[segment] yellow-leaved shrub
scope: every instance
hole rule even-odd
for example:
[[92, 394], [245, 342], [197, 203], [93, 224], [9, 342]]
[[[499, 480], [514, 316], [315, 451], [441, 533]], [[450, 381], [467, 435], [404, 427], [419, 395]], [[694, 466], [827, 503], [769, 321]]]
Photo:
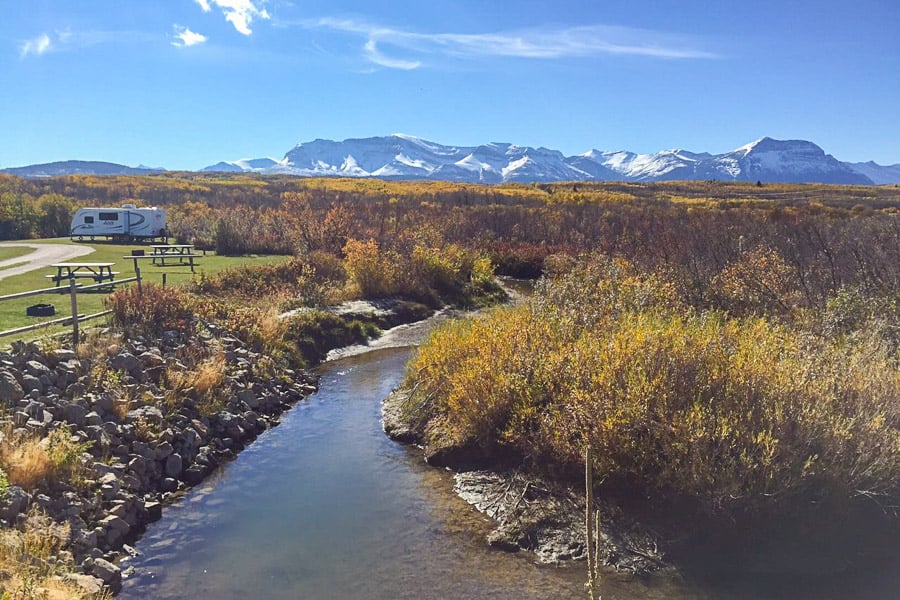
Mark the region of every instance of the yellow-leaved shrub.
[[541, 469], [577, 469], [587, 443], [592, 447], [597, 477], [633, 482], [643, 487], [693, 497], [715, 508], [727, 501], [764, 502], [828, 490], [848, 498], [858, 494], [896, 496], [900, 490], [900, 378], [896, 358], [878, 336], [838, 339], [822, 338], [759, 318], [736, 318], [715, 312], [700, 312], [678, 304], [671, 286], [659, 276], [637, 273], [626, 261], [599, 259], [541, 285], [535, 297], [522, 306], [498, 309], [469, 321], [448, 323], [433, 333], [410, 364], [408, 380], [413, 392], [405, 407], [410, 420], [431, 447], [463, 446], [487, 452], [500, 448], [512, 450]]

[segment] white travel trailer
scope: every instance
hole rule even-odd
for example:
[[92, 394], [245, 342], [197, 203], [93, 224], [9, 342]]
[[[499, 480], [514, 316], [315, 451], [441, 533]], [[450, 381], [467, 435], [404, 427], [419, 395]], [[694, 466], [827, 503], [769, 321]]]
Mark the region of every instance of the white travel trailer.
[[133, 204], [125, 204], [120, 208], [82, 208], [77, 210], [72, 220], [69, 237], [74, 241], [94, 240], [98, 236], [117, 241], [145, 241], [159, 239], [165, 242], [167, 238], [166, 210], [158, 208], [138, 208]]

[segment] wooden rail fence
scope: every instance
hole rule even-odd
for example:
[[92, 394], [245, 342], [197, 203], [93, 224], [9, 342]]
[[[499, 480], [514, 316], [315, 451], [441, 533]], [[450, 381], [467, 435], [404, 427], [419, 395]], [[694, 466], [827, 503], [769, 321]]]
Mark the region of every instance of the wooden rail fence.
[[[71, 316], [51, 320], [3, 331], [0, 331], [0, 337], [14, 335], [28, 332], [59, 324], [72, 326], [74, 343], [77, 345], [79, 341], [79, 323], [111, 314], [110, 309], [89, 315], [79, 314], [78, 310], [77, 293], [82, 292], [101, 289], [108, 289], [115, 286], [137, 281], [139, 293], [142, 291], [140, 270], [136, 272], [136, 277], [110, 281], [92, 285], [77, 284], [74, 277], [69, 277], [69, 291], [71, 303]], [[60, 294], [61, 288], [53, 287], [0, 296], [0, 301], [17, 299], [47, 294]]]

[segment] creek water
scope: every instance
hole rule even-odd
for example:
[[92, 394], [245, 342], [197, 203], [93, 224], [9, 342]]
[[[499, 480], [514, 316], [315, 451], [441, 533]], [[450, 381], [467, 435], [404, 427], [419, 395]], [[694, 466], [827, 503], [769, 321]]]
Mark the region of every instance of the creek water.
[[[422, 334], [421, 330], [406, 328], [379, 342], [383, 349], [327, 362], [320, 370], [320, 390], [284, 415], [281, 425], [263, 434], [234, 460], [164, 511], [163, 519], [151, 525], [136, 545], [139, 556], [124, 563], [134, 568], [119, 598], [212, 598], [515, 599], [585, 599], [583, 563], [564, 567], [538, 566], [528, 553], [510, 554], [488, 548], [483, 540], [491, 523], [454, 494], [452, 473], [425, 465], [418, 450], [390, 441], [380, 427], [380, 402], [402, 379], [410, 350], [402, 346]], [[667, 574], [642, 578], [606, 573], [602, 585], [602, 598], [790, 598], [794, 597], [897, 598], [897, 576], [883, 582], [883, 587], [861, 595], [859, 584], [846, 591], [832, 584], [798, 594], [797, 585], [782, 586], [754, 579], [749, 583], [716, 582], [700, 584]]]
[[537, 567], [527, 558], [492, 551], [484, 544], [487, 521], [452, 493], [452, 474], [425, 466], [420, 453], [390, 441], [380, 428], [380, 402], [402, 378], [409, 350], [397, 347], [330, 362], [321, 370], [320, 391], [284, 415], [281, 425], [265, 433], [233, 461], [164, 512], [164, 518], [150, 526], [136, 547], [142, 554], [129, 562], [136, 570], [126, 581], [120, 598], [520, 598], [583, 597], [582, 570]]

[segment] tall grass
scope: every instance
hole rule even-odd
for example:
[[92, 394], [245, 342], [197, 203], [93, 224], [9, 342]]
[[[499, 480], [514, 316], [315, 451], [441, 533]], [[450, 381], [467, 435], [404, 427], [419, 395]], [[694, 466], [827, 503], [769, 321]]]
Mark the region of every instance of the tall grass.
[[69, 536], [69, 527], [67, 523], [57, 523], [41, 512], [33, 509], [28, 515], [22, 529], [6, 528], [0, 531], [0, 571], [4, 575], [0, 580], [0, 597], [12, 600], [86, 600], [90, 598], [107, 600], [112, 597], [108, 592], [92, 595], [66, 579], [66, 575], [75, 569], [70, 553], [65, 550]]
[[176, 409], [188, 399], [192, 400], [201, 414], [209, 416], [223, 409], [227, 400], [226, 396], [230, 390], [227, 380], [226, 359], [224, 350], [216, 349], [207, 355], [197, 355], [196, 351], [182, 358], [191, 365], [186, 368], [178, 363], [171, 364], [165, 369], [164, 378], [167, 385], [166, 405], [171, 409]]
[[74, 442], [69, 431], [64, 427], [52, 431], [46, 437], [14, 429], [8, 424], [3, 430], [0, 442], [0, 466], [6, 474], [10, 484], [20, 486], [28, 490], [33, 490], [44, 484], [50, 485], [63, 480], [73, 480], [81, 467], [80, 461], [81, 455], [91, 444]]

